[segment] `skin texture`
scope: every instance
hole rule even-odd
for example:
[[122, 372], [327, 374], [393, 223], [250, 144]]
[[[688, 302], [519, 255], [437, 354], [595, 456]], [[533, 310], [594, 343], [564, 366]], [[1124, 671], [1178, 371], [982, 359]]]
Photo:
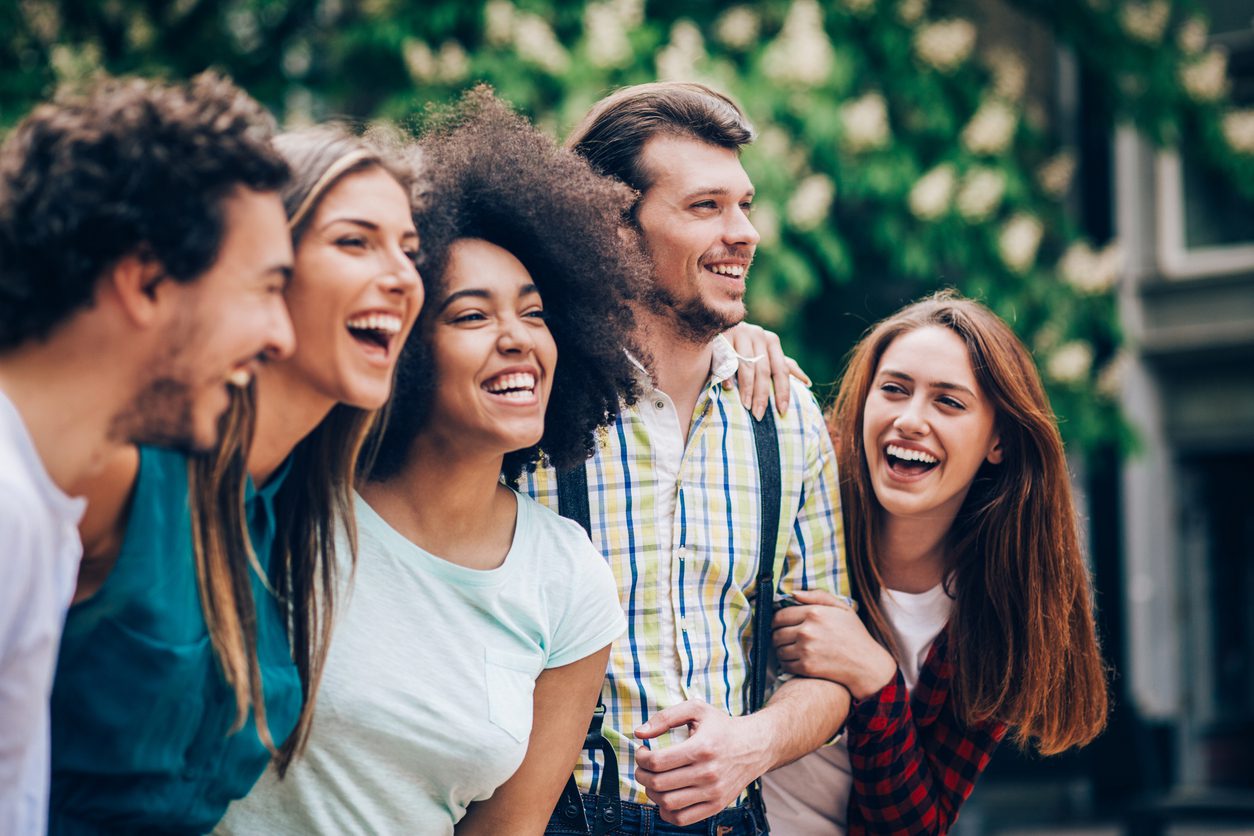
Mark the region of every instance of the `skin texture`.
[[[982, 463], [1000, 464], [1003, 455], [995, 428], [996, 414], [975, 378], [966, 346], [956, 334], [946, 328], [926, 327], [904, 333], [889, 344], [880, 361], [864, 413], [864, 454], [883, 519], [879, 565], [886, 587], [914, 593], [926, 591], [941, 581], [944, 569], [944, 541]], [[871, 637], [859, 617], [822, 592], [811, 591], [795, 595], [805, 606], [783, 609], [775, 615], [773, 637], [783, 669], [790, 673], [828, 679], [846, 685], [857, 700], [872, 696], [895, 677], [896, 663], [888, 652]], [[940, 462], [922, 477], [902, 477], [891, 472], [885, 450], [890, 443], [928, 452]]]

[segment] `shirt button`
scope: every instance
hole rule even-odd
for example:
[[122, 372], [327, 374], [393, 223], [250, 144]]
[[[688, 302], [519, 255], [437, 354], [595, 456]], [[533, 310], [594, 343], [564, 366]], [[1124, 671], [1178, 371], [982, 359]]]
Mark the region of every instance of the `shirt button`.
[[654, 405], [656, 409], [661, 410], [665, 408], [665, 402], [659, 399], [654, 401]]
[[676, 552], [678, 559], [684, 560], [687, 554], [687, 549], [683, 546], [679, 546]]

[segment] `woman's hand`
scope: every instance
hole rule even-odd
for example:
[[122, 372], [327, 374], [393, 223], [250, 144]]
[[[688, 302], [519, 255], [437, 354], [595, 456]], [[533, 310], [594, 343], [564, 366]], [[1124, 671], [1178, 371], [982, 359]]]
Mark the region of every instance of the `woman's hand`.
[[[762, 418], [769, 403], [769, 398], [773, 386], [779, 415], [786, 415], [790, 397], [789, 376], [795, 377], [809, 387], [812, 383], [795, 361], [784, 354], [778, 335], [753, 324], [742, 322], [723, 333], [741, 360], [737, 373], [737, 381], [743, 405], [758, 419]], [[729, 380], [724, 382], [724, 388], [731, 388]]]
[[804, 606], [785, 607], [777, 611], [773, 620], [773, 640], [782, 669], [791, 674], [831, 680], [845, 686], [857, 701], [871, 697], [892, 681], [896, 674], [897, 665], [891, 654], [872, 637], [854, 611], [830, 593], [819, 590], [796, 591], [793, 597]]

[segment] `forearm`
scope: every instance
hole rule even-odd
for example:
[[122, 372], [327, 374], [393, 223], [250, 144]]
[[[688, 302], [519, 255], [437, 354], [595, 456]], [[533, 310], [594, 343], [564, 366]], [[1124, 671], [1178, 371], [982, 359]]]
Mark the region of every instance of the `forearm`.
[[826, 680], [797, 677], [782, 683], [762, 709], [745, 719], [753, 722], [766, 744], [763, 748], [760, 774], [791, 762], [818, 748], [832, 739], [844, 724], [849, 713], [851, 702], [849, 692], [842, 686]]

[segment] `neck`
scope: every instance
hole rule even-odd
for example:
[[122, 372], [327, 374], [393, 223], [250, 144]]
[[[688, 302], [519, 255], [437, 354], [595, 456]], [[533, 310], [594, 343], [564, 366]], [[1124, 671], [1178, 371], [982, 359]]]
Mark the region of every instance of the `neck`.
[[58, 338], [41, 343], [31, 343], [0, 356], [0, 388], [15, 406], [52, 481], [65, 492], [98, 470], [117, 446], [117, 441], [111, 437], [114, 422], [134, 398], [133, 381], [140, 378], [140, 369], [125, 364], [125, 360], [99, 350], [99, 341]]
[[299, 443], [325, 419], [335, 405], [335, 401], [315, 391], [288, 373], [282, 363], [263, 366], [257, 373], [257, 414], [253, 443], [248, 455], [248, 470], [255, 484], [261, 486], [268, 480]]
[[504, 457], [502, 453], [467, 450], [452, 437], [435, 428], [421, 434], [413, 441], [404, 469], [384, 482], [364, 482], [358, 490], [380, 516], [405, 537], [428, 552], [456, 564], [476, 569], [491, 569], [501, 564], [513, 540], [516, 501], [512, 491], [499, 482]]
[[889, 589], [909, 593], [922, 593], [932, 588], [943, 580], [945, 565], [945, 539], [953, 523], [953, 516], [917, 519], [902, 519], [883, 513], [877, 558], [884, 583]]
[[674, 323], [653, 311], [636, 310], [637, 343], [648, 347], [653, 359], [652, 371], [657, 388], [669, 396], [675, 404], [681, 419], [690, 418], [701, 392], [709, 378], [713, 354], [713, 341], [701, 343], [694, 342], [680, 335]]

